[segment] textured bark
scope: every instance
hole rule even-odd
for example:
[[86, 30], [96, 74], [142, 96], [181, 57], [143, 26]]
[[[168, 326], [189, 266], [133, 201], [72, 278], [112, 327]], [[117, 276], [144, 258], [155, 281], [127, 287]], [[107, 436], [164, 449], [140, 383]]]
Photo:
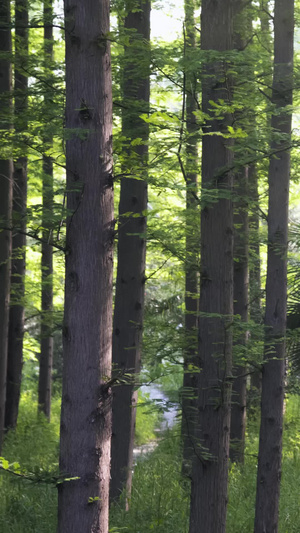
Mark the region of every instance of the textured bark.
[[[253, 321], [258, 324], [262, 322], [261, 296], [260, 253], [259, 222], [260, 218], [258, 208], [259, 204], [258, 181], [257, 173], [254, 166], [250, 169], [249, 178], [249, 191], [250, 201], [253, 205], [249, 221], [250, 233], [250, 256], [252, 256], [252, 267], [250, 270], [250, 316]], [[270, 23], [270, 11], [269, 0], [260, 0], [260, 42], [262, 49], [262, 57], [264, 57], [264, 62], [263, 71], [264, 73], [263, 80], [264, 85], [263, 90], [271, 99], [272, 71], [272, 49], [271, 40], [272, 42]], [[252, 369], [251, 380], [251, 387], [256, 396], [260, 398], [261, 392], [261, 371], [257, 367]], [[266, 120], [268, 129], [271, 125], [268, 113]]]
[[[261, 298], [262, 294], [261, 287], [261, 272], [260, 249], [260, 233], [259, 229], [260, 225], [260, 220], [258, 206], [259, 208], [258, 177], [255, 165], [250, 165], [248, 177], [249, 185], [249, 202], [251, 206], [251, 210], [249, 214], [249, 255], [251, 259], [249, 273], [249, 304], [250, 318], [257, 324], [262, 324], [262, 319]], [[261, 371], [256, 367], [251, 367], [251, 388], [255, 390], [257, 395], [261, 395]]]
[[[40, 363], [38, 393], [38, 400], [39, 410], [43, 412], [48, 419], [50, 419], [51, 405], [51, 391], [53, 356], [52, 312], [53, 308], [53, 247], [47, 243], [51, 240], [53, 221], [52, 223], [53, 211], [53, 163], [50, 157], [43, 155], [43, 188], [42, 192], [43, 204], [42, 224], [43, 230], [42, 256], [41, 267], [42, 271], [41, 320], [41, 328]], [[53, 27], [49, 25], [53, 17], [53, 8], [52, 1], [47, 0], [44, 4], [44, 42], [45, 68], [49, 67], [53, 60]], [[50, 149], [53, 143], [52, 134], [44, 135], [43, 142], [44, 148]], [[44, 101], [45, 108], [51, 105], [51, 94], [45, 96]]]
[[274, 16], [274, 70], [272, 100], [278, 112], [272, 116], [272, 132], [282, 135], [279, 139], [274, 137], [270, 148], [281, 151], [270, 159], [269, 174], [268, 246], [267, 282], [266, 287], [266, 314], [265, 319], [266, 333], [262, 382], [261, 420], [257, 483], [255, 527], [255, 533], [276, 533], [278, 529], [278, 521], [281, 469], [285, 358], [286, 307], [287, 291], [287, 238], [290, 162], [291, 112], [284, 107], [292, 105], [293, 87], [293, 46], [294, 24], [294, 0], [276, 0]]
[[[259, 203], [258, 180], [256, 165], [252, 164], [249, 168], [248, 177], [248, 186], [250, 210], [249, 217], [249, 253], [252, 260], [249, 275], [249, 302], [250, 316], [253, 321], [259, 324], [262, 320], [261, 298], [262, 294], [261, 289], [261, 272], [260, 249], [260, 239], [259, 230], [260, 226]], [[260, 41], [266, 62], [264, 73], [264, 92], [271, 95], [270, 88], [272, 81], [271, 77], [272, 73], [272, 57], [271, 34], [269, 8], [269, 0], [260, 0]], [[259, 371], [252, 374], [251, 378], [251, 382], [259, 391], [261, 388], [261, 374]], [[270, 122], [268, 116], [266, 121]]]
[[238, 199], [235, 206], [234, 219], [234, 315], [239, 315], [241, 322], [241, 331], [235, 343], [235, 349], [238, 350], [238, 358], [241, 361], [234, 361], [235, 365], [234, 370], [234, 379], [232, 387], [231, 426], [231, 430], [230, 437], [231, 441], [230, 452], [230, 459], [234, 462], [244, 463], [244, 457], [245, 438], [246, 424], [246, 401], [247, 393], [246, 388], [247, 380], [246, 376], [247, 370], [245, 363], [241, 360], [243, 355], [241, 351], [245, 348], [247, 340], [247, 332], [244, 324], [248, 322], [248, 288], [249, 284], [248, 263], [248, 208], [247, 201], [248, 167], [240, 175], [236, 176], [236, 182], [235, 189]]
[[111, 404], [110, 381], [111, 366], [113, 241], [114, 229], [112, 161], [112, 99], [110, 45], [107, 36], [109, 32], [109, 2], [105, 0], [65, 0], [66, 50], [66, 128], [67, 204], [68, 208], [65, 301], [63, 336], [64, 355], [60, 455], [60, 471], [68, 478], [79, 478], [63, 482], [59, 485], [58, 506], [58, 533], [108, 533], [111, 423]]
[[195, 370], [198, 364], [197, 344], [198, 306], [198, 267], [199, 245], [199, 233], [195, 228], [195, 214], [197, 210], [197, 202], [194, 196], [197, 190], [197, 175], [196, 168], [198, 156], [197, 143], [197, 132], [198, 128], [195, 113], [197, 109], [197, 82], [194, 70], [191, 68], [196, 42], [194, 12], [194, 0], [185, 0], [185, 77], [186, 99], [186, 131], [187, 135], [186, 150], [186, 247], [185, 274], [185, 335], [184, 358], [184, 374], [182, 394], [182, 422], [183, 456], [183, 474], [190, 474], [194, 444], [193, 440], [194, 432], [194, 422], [197, 404], [197, 374]]
[[[232, 187], [232, 174], [225, 170], [232, 162], [232, 153], [228, 148], [227, 142], [216, 133], [227, 130], [230, 118], [225, 116], [223, 121], [214, 118], [205, 125], [202, 147], [202, 189], [201, 238], [199, 352], [200, 362], [198, 420], [197, 427], [199, 442], [193, 467], [192, 484], [190, 526], [190, 533], [224, 533], [226, 522], [228, 463], [229, 450], [232, 355], [232, 343], [231, 324], [233, 309], [233, 223], [231, 193]], [[233, 27], [231, 1], [223, 0], [214, 1], [203, 0], [201, 18], [202, 38], [202, 50], [215, 50], [223, 53], [232, 48], [232, 39]], [[211, 101], [230, 100], [230, 81], [224, 69], [226, 64], [221, 58], [217, 60], [215, 51], [212, 57], [207, 53], [207, 61], [202, 84], [202, 108], [205, 113], [213, 114]], [[215, 201], [211, 202], [211, 194]]]
[[[27, 156], [17, 158], [14, 168], [13, 203], [13, 223], [17, 230], [12, 236], [11, 288], [11, 304], [9, 314], [7, 377], [6, 404], [5, 409], [5, 428], [15, 428], [17, 423], [22, 376], [23, 356], [24, 316], [25, 273], [26, 257], [26, 235], [27, 177]], [[15, 34], [15, 79], [14, 83], [15, 97], [15, 132], [20, 134], [27, 129], [28, 85], [28, 77], [22, 69], [26, 64], [28, 53], [28, 0], [16, 0], [15, 7], [15, 21], [16, 25]]]
[[[120, 496], [122, 489], [126, 487], [127, 495], [130, 495], [131, 488], [137, 393], [134, 390], [135, 377], [140, 368], [140, 362], [144, 305], [146, 244], [145, 235], [146, 230], [147, 188], [148, 145], [149, 127], [140, 117], [141, 113], [145, 113], [149, 106], [150, 86], [149, 62], [150, 58], [148, 45], [150, 37], [150, 1], [141, 1], [138, 5], [139, 11], [128, 11], [124, 23], [125, 32], [130, 32], [130, 45], [124, 50], [123, 91], [122, 134], [130, 141], [139, 138], [142, 144], [124, 150], [124, 159], [123, 170], [125, 175], [122, 179], [119, 208], [118, 251], [118, 261], [113, 330], [113, 364], [114, 372], [117, 377], [125, 374], [126, 383], [116, 385], [113, 390], [113, 413], [112, 454], [110, 496], [111, 502]], [[125, 174], [131, 174], [137, 178], [128, 178]], [[133, 216], [127, 215], [133, 212]]]
[[249, 216], [249, 252], [252, 258], [252, 263], [249, 275], [250, 291], [249, 289], [250, 309], [250, 313], [251, 319], [258, 323], [260, 323], [262, 319], [261, 304], [261, 263], [260, 258], [259, 213], [258, 206], [259, 208], [258, 178], [255, 165], [251, 165], [249, 168], [248, 177], [248, 181], [249, 201], [251, 209]]
[[[11, 231], [1, 231], [0, 234], [0, 341], [0, 451], [1, 453], [5, 416], [7, 365], [8, 331], [9, 309], [10, 285]], [[12, 78], [11, 65], [9, 55], [11, 51], [10, 10], [10, 0], [3, 0], [0, 4], [0, 50], [7, 53], [7, 57], [0, 58], [0, 113], [4, 115], [1, 121], [0, 128], [6, 131], [10, 126], [10, 118], [5, 116], [11, 104], [9, 92], [12, 90]], [[13, 169], [12, 161], [7, 159], [0, 159], [0, 222], [5, 228], [11, 224], [12, 197]]]
[[[246, 345], [247, 339], [247, 332], [245, 326], [248, 320], [248, 287], [249, 283], [248, 264], [248, 240], [249, 236], [248, 219], [248, 166], [241, 171], [236, 173], [234, 177], [235, 202], [234, 209], [234, 314], [240, 317], [240, 331], [234, 342], [235, 357], [234, 362], [234, 378], [232, 387], [230, 459], [234, 462], [244, 463], [244, 454], [246, 423], [246, 399], [247, 395], [246, 386], [247, 382], [246, 375], [247, 371], [242, 352]], [[252, 35], [252, 21], [246, 8], [251, 5], [244, 3], [240, 0], [234, 0], [234, 47], [242, 53]], [[244, 116], [250, 111], [246, 108], [235, 114], [238, 121], [239, 115]]]

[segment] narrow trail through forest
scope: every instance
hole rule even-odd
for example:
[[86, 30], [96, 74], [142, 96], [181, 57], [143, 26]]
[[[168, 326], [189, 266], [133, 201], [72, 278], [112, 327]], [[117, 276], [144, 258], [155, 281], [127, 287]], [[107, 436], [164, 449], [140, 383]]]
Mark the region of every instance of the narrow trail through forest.
[[151, 383], [150, 385], [143, 385], [139, 390], [144, 394], [149, 395], [149, 401], [154, 402], [162, 411], [162, 419], [160, 424], [156, 431], [157, 435], [156, 439], [144, 444], [134, 447], [133, 455], [134, 459], [134, 464], [136, 463], [137, 459], [150, 453], [157, 447], [160, 439], [159, 434], [173, 427], [175, 423], [178, 410], [178, 405], [170, 401], [167, 395], [159, 385]]

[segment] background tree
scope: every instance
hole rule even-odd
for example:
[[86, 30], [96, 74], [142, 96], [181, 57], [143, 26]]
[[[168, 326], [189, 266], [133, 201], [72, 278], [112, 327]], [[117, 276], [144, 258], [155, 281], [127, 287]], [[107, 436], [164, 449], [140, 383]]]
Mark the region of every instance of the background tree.
[[246, 423], [247, 373], [247, 368], [245, 364], [245, 348], [247, 340], [247, 331], [245, 326], [248, 320], [248, 209], [246, 197], [248, 182], [248, 167], [243, 171], [236, 175], [235, 193], [239, 198], [235, 206], [234, 221], [234, 291], [233, 295], [234, 303], [234, 315], [239, 317], [237, 327], [235, 338], [234, 347], [236, 351], [235, 358], [234, 379], [232, 387], [231, 426], [230, 439], [231, 437], [230, 459], [235, 462], [244, 462], [244, 454]]
[[[248, 179], [249, 183], [248, 191], [249, 197], [249, 308], [251, 320], [257, 325], [262, 324], [263, 320], [262, 300], [263, 298], [263, 282], [261, 274], [261, 256], [260, 251], [261, 239], [260, 222], [261, 216], [259, 194], [259, 165], [253, 162], [249, 167]], [[270, 24], [271, 18], [268, 0], [261, 0], [259, 7], [258, 14], [260, 29], [258, 38], [259, 50], [259, 56], [261, 65], [260, 69], [262, 74], [258, 77], [257, 82], [259, 90], [264, 100], [265, 115], [264, 120], [265, 123], [264, 128], [269, 128], [270, 122], [270, 114], [267, 109], [271, 98], [272, 72], [272, 50]], [[252, 366], [251, 371], [251, 390], [260, 400], [261, 388], [261, 374], [260, 365], [262, 361], [260, 352], [256, 358], [256, 366]], [[269, 139], [264, 139], [267, 143]], [[257, 127], [260, 127], [258, 122]]]
[[185, 341], [184, 374], [182, 396], [182, 423], [183, 445], [183, 471], [190, 471], [189, 464], [193, 455], [193, 449], [194, 419], [196, 415], [197, 383], [197, 334], [198, 316], [197, 318], [199, 296], [198, 283], [198, 275], [199, 236], [195, 222], [195, 216], [198, 210], [197, 191], [198, 136], [197, 132], [198, 128], [196, 114], [198, 110], [197, 89], [197, 76], [195, 70], [195, 60], [196, 36], [194, 12], [194, 0], [186, 0], [184, 5], [185, 11], [184, 58], [184, 79], [186, 114], [186, 169], [185, 173], [186, 183], [186, 248], [185, 271]]
[[226, 64], [226, 52], [232, 49], [233, 27], [231, 1], [223, 0], [216, 3], [206, 0], [202, 2], [201, 23], [201, 49], [206, 52], [205, 69], [202, 74], [202, 110], [206, 117], [202, 141], [202, 185], [200, 291], [199, 355], [200, 364], [197, 431], [198, 445], [195, 455], [192, 478], [190, 533], [197, 533], [200, 527], [205, 532], [225, 532], [227, 499], [228, 459], [229, 453], [232, 352], [231, 319], [233, 311], [233, 218], [231, 194], [232, 190], [232, 175], [228, 168], [232, 162], [232, 152], [222, 135], [230, 124], [229, 115], [219, 118], [214, 114], [212, 101], [217, 106], [230, 101], [231, 93]]
[[[234, 378], [232, 386], [231, 421], [231, 429], [230, 436], [231, 440], [230, 453], [230, 459], [235, 462], [244, 462], [244, 456], [245, 437], [246, 425], [247, 369], [245, 362], [245, 348], [247, 340], [247, 332], [246, 325], [248, 321], [249, 260], [248, 253], [249, 227], [248, 216], [248, 181], [249, 167], [245, 166], [236, 170], [234, 177], [234, 262], [233, 270], [234, 274], [233, 306], [234, 314], [238, 319], [236, 323], [237, 328], [234, 341]], [[239, 0], [235, 0], [233, 4], [234, 20], [234, 48], [242, 55], [252, 37], [252, 28], [251, 11], [249, 14], [249, 4], [245, 5]], [[251, 110], [243, 109], [236, 112], [235, 117], [237, 122]], [[244, 75], [235, 81], [238, 86], [240, 78], [245, 85]], [[235, 158], [238, 159], [238, 150]]]
[[149, 124], [142, 119], [141, 114], [147, 114], [149, 108], [150, 86], [150, 2], [145, 0], [132, 4], [128, 2], [125, 7], [124, 34], [129, 41], [124, 50], [123, 77], [122, 134], [123, 138], [122, 173], [119, 209], [118, 242], [118, 260], [113, 331], [113, 358], [114, 372], [121, 382], [113, 388], [113, 417], [110, 498], [114, 500], [119, 497], [124, 486], [129, 496], [131, 487], [137, 392], [134, 387], [137, 374], [140, 369], [141, 349], [144, 307], [146, 244], [147, 185]]
[[[17, 423], [22, 376], [23, 358], [23, 344], [25, 309], [24, 305], [25, 287], [26, 243], [26, 218], [27, 196], [27, 156], [21, 143], [18, 156], [14, 163], [13, 206], [13, 223], [21, 230], [13, 232], [12, 241], [11, 286], [11, 296], [9, 318], [8, 353], [7, 380], [5, 415], [5, 428], [15, 428]], [[28, 0], [15, 0], [15, 44], [14, 93], [15, 97], [14, 108], [15, 136], [21, 138], [28, 129], [28, 7]]]
[[287, 243], [290, 165], [291, 129], [291, 109], [293, 94], [293, 47], [294, 25], [294, 0], [276, 0], [274, 15], [274, 67], [272, 97], [274, 108], [272, 119], [272, 138], [271, 149], [274, 154], [270, 159], [269, 174], [268, 246], [268, 257], [266, 291], [266, 310], [265, 321], [266, 331], [262, 385], [261, 419], [257, 482], [255, 528], [256, 533], [263, 531], [278, 532], [279, 494], [280, 490], [282, 437], [285, 361], [286, 308], [287, 290]]
[[[10, 274], [11, 242], [11, 232], [3, 229], [0, 233], [0, 313], [1, 319], [0, 324], [0, 449], [1, 451], [5, 418], [6, 385], [7, 373], [8, 322], [9, 318]], [[1, 52], [0, 63], [0, 129], [9, 132], [11, 125], [11, 100], [12, 80], [11, 59], [12, 47], [11, 43], [10, 8], [10, 0], [4, 0], [0, 6], [0, 48]], [[0, 220], [3, 228], [9, 228], [11, 223], [12, 199], [13, 167], [11, 158], [10, 148], [6, 143], [3, 147], [0, 159]]]
[[113, 243], [114, 229], [112, 162], [112, 103], [110, 45], [107, 36], [109, 32], [109, 2], [105, 0], [88, 0], [83, 3], [65, 0], [66, 50], [66, 126], [67, 206], [69, 215], [67, 221], [65, 307], [63, 331], [64, 357], [60, 449], [60, 472], [76, 480], [62, 482], [59, 486], [58, 505], [58, 531], [62, 533], [91, 532], [96, 531], [107, 533], [108, 527], [110, 460], [111, 412], [110, 376], [111, 370]]
[[[53, 165], [51, 153], [51, 147], [53, 147], [53, 132], [48, 130], [46, 125], [43, 141], [43, 146], [45, 151], [43, 155], [43, 205], [42, 224], [43, 230], [42, 241], [42, 261], [41, 263], [42, 275], [41, 318], [41, 342], [40, 365], [38, 392], [38, 399], [39, 409], [50, 419], [51, 403], [51, 388], [53, 357], [53, 326], [52, 322], [53, 302], [53, 246], [50, 244], [53, 239]], [[53, 5], [52, 1], [46, 0], [44, 3], [44, 53], [45, 71], [51, 73], [53, 62]], [[44, 101], [45, 112], [48, 113], [51, 108], [52, 97], [51, 92], [47, 86]], [[51, 75], [45, 76], [51, 79]]]

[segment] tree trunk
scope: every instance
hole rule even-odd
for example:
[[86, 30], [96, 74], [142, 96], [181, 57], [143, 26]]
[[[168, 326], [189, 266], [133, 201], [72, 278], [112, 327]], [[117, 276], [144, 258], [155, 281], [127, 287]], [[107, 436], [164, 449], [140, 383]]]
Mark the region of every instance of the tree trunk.
[[[11, 231], [1, 231], [0, 234], [0, 342], [0, 452], [1, 454], [5, 416], [7, 365], [8, 331], [10, 286]], [[10, 123], [11, 119], [9, 115], [11, 103], [12, 76], [10, 55], [11, 51], [10, 8], [10, 0], [3, 0], [0, 4], [0, 49], [2, 53], [6, 53], [8, 56], [0, 58], [0, 112], [4, 116], [1, 121], [0, 129], [7, 131], [10, 127]], [[12, 161], [8, 159], [0, 159], [0, 225], [7, 227], [11, 225], [12, 198], [13, 168]], [[4, 113], [8, 113], [7, 119]]]
[[[250, 256], [252, 256], [252, 267], [250, 271], [250, 316], [253, 321], [259, 325], [262, 321], [261, 296], [260, 252], [259, 223], [260, 225], [259, 206], [258, 179], [256, 170], [254, 165], [250, 167], [249, 178], [249, 195], [252, 206], [252, 211], [249, 218], [250, 238]], [[261, 55], [264, 59], [263, 91], [271, 98], [272, 72], [272, 54], [269, 5], [269, 0], [260, 0], [260, 41], [262, 53]], [[251, 387], [256, 397], [260, 402], [261, 388], [261, 381], [262, 377], [261, 372], [258, 367], [252, 368], [251, 381]], [[266, 119], [267, 123], [267, 127], [270, 127], [269, 114]]]
[[232, 391], [230, 449], [230, 461], [244, 463], [245, 432], [246, 430], [246, 403], [247, 393], [246, 389], [247, 379], [247, 369], [243, 360], [243, 351], [245, 348], [247, 340], [247, 333], [245, 325], [248, 321], [248, 287], [249, 283], [248, 268], [248, 207], [247, 202], [248, 168], [246, 168], [240, 174], [236, 176], [236, 182], [235, 189], [238, 200], [235, 207], [234, 218], [234, 315], [239, 315], [241, 323], [239, 335], [235, 343], [235, 349], [238, 351], [234, 369], [234, 379], [232, 387]]
[[[43, 412], [48, 419], [50, 419], [51, 405], [51, 385], [52, 375], [53, 353], [52, 315], [53, 307], [53, 247], [47, 243], [51, 240], [53, 223], [53, 163], [50, 157], [44, 154], [43, 157], [43, 206], [42, 225], [43, 229], [42, 260], [41, 266], [42, 270], [42, 276], [41, 317], [41, 344], [39, 380], [38, 391], [38, 400], [39, 410]], [[53, 8], [52, 1], [47, 0], [44, 4], [44, 41], [45, 69], [49, 68], [53, 61], [53, 28], [51, 25], [53, 18]], [[53, 143], [52, 135], [48, 133], [43, 138], [44, 149], [50, 149]], [[51, 94], [45, 96], [44, 101], [45, 107], [51, 106]]]
[[262, 318], [261, 305], [261, 290], [260, 247], [259, 224], [259, 209], [258, 211], [259, 204], [258, 181], [257, 171], [255, 165], [252, 164], [249, 168], [248, 175], [248, 180], [249, 184], [248, 188], [249, 194], [249, 199], [251, 210], [249, 214], [249, 247], [252, 259], [252, 263], [249, 275], [250, 291], [249, 289], [250, 309], [250, 315], [252, 320], [257, 323], [261, 323]]
[[[214, 2], [203, 0], [201, 17], [202, 39], [202, 50], [214, 50], [213, 57], [208, 54], [202, 85], [202, 109], [213, 118], [203, 128], [202, 159], [202, 189], [201, 240], [199, 350], [200, 369], [199, 380], [199, 397], [197, 431], [199, 440], [193, 467], [190, 524], [190, 533], [224, 533], [226, 522], [228, 466], [230, 426], [230, 411], [232, 368], [232, 342], [231, 323], [233, 311], [233, 223], [231, 194], [232, 190], [232, 176], [228, 169], [232, 162], [232, 154], [225, 139], [218, 134], [226, 130], [231, 121], [227, 115], [222, 121], [214, 118], [211, 101], [218, 103], [220, 98], [226, 102], [230, 100], [230, 83], [226, 71], [226, 63], [223, 58], [227, 50], [232, 50], [232, 39], [233, 27], [231, 1], [221, 0]], [[220, 60], [216, 60], [216, 51], [220, 52]]]
[[[249, 194], [250, 204], [252, 208], [249, 217], [250, 241], [249, 239], [250, 254], [252, 257], [252, 266], [250, 270], [250, 315], [252, 320], [257, 323], [261, 323], [262, 319], [261, 300], [261, 284], [260, 261], [260, 249], [259, 226], [260, 226], [258, 180], [256, 165], [254, 164], [249, 167]], [[270, 91], [272, 66], [271, 61], [272, 54], [271, 43], [270, 17], [269, 12], [269, 0], [260, 0], [260, 26], [261, 30], [260, 37], [261, 46], [267, 61], [265, 66], [264, 85], [264, 92], [271, 95]], [[261, 385], [261, 372], [255, 372], [251, 381], [260, 391]]]
[[[260, 235], [259, 226], [260, 228], [259, 205], [258, 178], [256, 166], [254, 164], [249, 167], [248, 179], [249, 183], [248, 192], [249, 190], [249, 201], [251, 210], [249, 214], [249, 255], [250, 259], [249, 278], [249, 305], [250, 317], [253, 322], [260, 325], [262, 321], [261, 296], [262, 296], [261, 285], [261, 272], [260, 249]], [[254, 392], [256, 397], [260, 397], [261, 391], [261, 372], [257, 366], [251, 368], [251, 387]], [[256, 362], [258, 366], [260, 362], [257, 357]]]
[[[244, 463], [244, 454], [246, 423], [246, 404], [247, 392], [246, 388], [247, 382], [246, 376], [247, 370], [244, 360], [244, 352], [247, 340], [247, 333], [245, 325], [248, 321], [248, 287], [249, 283], [248, 266], [248, 240], [249, 236], [248, 219], [248, 166], [234, 175], [235, 202], [234, 213], [234, 314], [240, 317], [239, 331], [234, 342], [234, 378], [232, 388], [230, 451], [230, 459], [234, 462]], [[249, 3], [245, 4], [240, 0], [234, 0], [233, 6], [234, 10], [234, 47], [242, 54], [252, 34], [252, 19], [247, 10]], [[235, 119], [244, 118], [249, 111], [246, 106], [243, 110], [235, 112]]]
[[[140, 144], [124, 151], [125, 164], [123, 164], [124, 176], [121, 181], [118, 236], [118, 262], [113, 329], [113, 366], [115, 375], [125, 378], [126, 383], [118, 384], [113, 388], [113, 413], [112, 454], [110, 496], [111, 502], [120, 496], [122, 489], [126, 486], [127, 496], [130, 496], [131, 488], [137, 393], [134, 389], [135, 378], [140, 368], [140, 362], [144, 305], [146, 241], [145, 237], [146, 227], [148, 147], [149, 129], [147, 123], [140, 118], [141, 113], [147, 112], [149, 106], [150, 88], [150, 56], [149, 51], [150, 29], [150, 1], [139, 2], [139, 10], [128, 11], [124, 23], [124, 28], [131, 40], [124, 52], [123, 87], [122, 133], [128, 143], [141, 138]], [[130, 178], [125, 175], [130, 174], [137, 177]]]
[[[8, 352], [7, 373], [7, 382], [5, 416], [5, 428], [15, 428], [17, 423], [22, 376], [23, 356], [24, 316], [25, 275], [26, 255], [26, 235], [27, 179], [27, 156], [20, 156], [15, 162], [13, 196], [13, 224], [17, 229], [12, 238], [11, 291], [11, 302], [9, 314]], [[28, 95], [28, 77], [22, 69], [26, 64], [28, 57], [28, 0], [16, 0], [15, 7], [15, 21], [16, 25], [15, 34], [15, 79], [14, 83], [15, 97], [15, 134], [22, 134], [27, 129]]]
[[195, 214], [197, 210], [197, 203], [195, 196], [197, 189], [197, 174], [196, 170], [198, 156], [197, 143], [197, 132], [198, 128], [195, 113], [197, 109], [197, 81], [195, 73], [191, 67], [196, 45], [194, 10], [194, 0], [185, 0], [185, 78], [186, 100], [186, 131], [187, 135], [186, 150], [186, 249], [185, 272], [185, 334], [184, 357], [184, 374], [182, 394], [182, 426], [181, 430], [183, 442], [183, 464], [182, 471], [184, 475], [190, 475], [194, 441], [194, 422], [197, 404], [197, 379], [198, 375], [196, 369], [198, 365], [197, 343], [198, 307], [198, 267], [199, 245], [199, 233], [195, 227]]
[[58, 506], [58, 533], [108, 533], [111, 423], [111, 393], [110, 388], [112, 329], [112, 290], [114, 225], [112, 159], [112, 98], [109, 32], [109, 0], [89, 0], [81, 1], [65, 0], [66, 52], [66, 129], [67, 205], [69, 215], [67, 221], [65, 308], [63, 331], [64, 358], [60, 450], [60, 470], [66, 479], [59, 485]]
[[[269, 0], [260, 0], [260, 13], [261, 43], [270, 59], [271, 59], [272, 53], [271, 37], [270, 24], [271, 17], [270, 12]], [[266, 72], [265, 79], [271, 74], [271, 70], [268, 72]], [[271, 61], [268, 63], [271, 69]]]
[[255, 533], [276, 533], [278, 529], [278, 521], [281, 467], [285, 357], [286, 305], [287, 293], [287, 240], [290, 162], [291, 124], [292, 113], [286, 106], [292, 106], [293, 86], [293, 46], [294, 24], [294, 0], [275, 0], [274, 27], [274, 70], [272, 100], [277, 112], [272, 117], [272, 127], [273, 137], [271, 149], [278, 153], [270, 159], [269, 174], [268, 248], [267, 280], [266, 287], [266, 312], [265, 321], [266, 331], [262, 387], [261, 422], [257, 482], [255, 528]]

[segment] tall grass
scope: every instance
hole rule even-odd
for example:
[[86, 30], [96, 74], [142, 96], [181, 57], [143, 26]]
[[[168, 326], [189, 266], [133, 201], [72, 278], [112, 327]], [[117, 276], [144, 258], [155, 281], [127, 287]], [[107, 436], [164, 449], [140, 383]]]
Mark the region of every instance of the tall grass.
[[[165, 434], [155, 450], [137, 463], [133, 478], [133, 486], [129, 512], [125, 512], [122, 502], [111, 509], [110, 533], [188, 533], [189, 517], [189, 483], [181, 478], [181, 467], [179, 429], [177, 427]], [[56, 518], [57, 498], [55, 485], [51, 483], [26, 481], [6, 472], [0, 474], [0, 531], [4, 533], [56, 533]], [[36, 474], [36, 478], [50, 481], [51, 473], [56, 471], [58, 454], [59, 401], [54, 402], [51, 424], [42, 417], [37, 421], [36, 404], [33, 397], [28, 394], [22, 397], [20, 417], [17, 430], [7, 435], [3, 452], [4, 457], [10, 462], [19, 462], [24, 472]], [[300, 397], [294, 395], [288, 399], [285, 420], [281, 497], [280, 508], [280, 533], [300, 533], [299, 483], [300, 473]], [[232, 465], [229, 474], [229, 495], [227, 533], [248, 533], [253, 532], [259, 424], [254, 418], [249, 420], [245, 464], [241, 466]], [[141, 419], [138, 424], [144, 423]]]
[[[111, 532], [118, 533], [149, 533], [153, 531], [163, 533], [188, 533], [189, 513], [189, 501], [190, 487], [188, 481], [183, 481], [181, 475], [180, 442], [178, 436], [178, 427], [170, 431], [152, 454], [137, 465], [134, 475], [132, 497], [129, 512], [125, 512], [122, 503], [111, 510]], [[227, 533], [249, 533], [253, 531], [254, 521], [257, 463], [259, 432], [259, 419], [249, 419], [245, 460], [244, 466], [231, 465], [229, 475], [229, 495], [227, 529]], [[280, 510], [280, 533], [300, 533], [299, 483], [300, 473], [300, 396], [292, 396], [287, 401], [285, 422]]]
[[59, 426], [60, 404], [59, 400], [54, 400], [52, 408], [52, 418], [49, 424], [43, 415], [37, 416], [37, 402], [31, 394], [27, 393], [22, 395], [18, 425], [16, 431], [10, 431], [6, 437], [2, 454], [9, 463], [19, 462], [20, 466], [20, 472], [26, 476], [36, 478], [35, 483], [7, 472], [1, 472], [0, 477], [0, 531], [4, 533], [52, 533], [56, 532], [57, 496], [57, 489], [51, 481], [52, 474], [57, 474], [58, 468]]
[[174, 430], [168, 432], [155, 450], [146, 458], [139, 460], [134, 472], [132, 493], [128, 512], [124, 511], [124, 506], [122, 501], [111, 509], [111, 532], [121, 533], [125, 532], [136, 533], [186, 533], [188, 530], [189, 488], [181, 476], [181, 462], [179, 452], [179, 439]]
[[[300, 467], [300, 397], [295, 395], [287, 399], [283, 438], [283, 453], [279, 529], [279, 533], [300, 533], [300, 508], [299, 489]], [[257, 470], [257, 459], [259, 439], [259, 420], [249, 420], [246, 451], [245, 465], [241, 466], [231, 465], [229, 480], [229, 498], [227, 528], [228, 533], [248, 533], [253, 531], [255, 508], [256, 478]]]

